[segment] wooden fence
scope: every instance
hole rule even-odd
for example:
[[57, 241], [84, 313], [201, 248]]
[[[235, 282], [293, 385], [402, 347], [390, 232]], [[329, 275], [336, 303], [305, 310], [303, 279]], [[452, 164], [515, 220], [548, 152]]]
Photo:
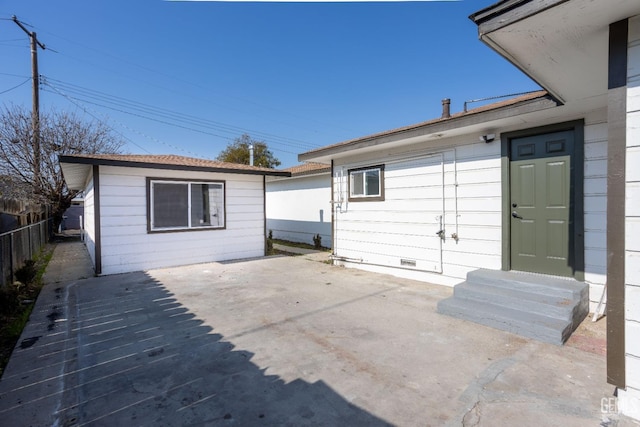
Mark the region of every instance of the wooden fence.
[[52, 228], [53, 224], [52, 218], [7, 232], [0, 235], [0, 287], [3, 287], [13, 282], [15, 271], [24, 265], [25, 261], [32, 259], [49, 240], [53, 232]]

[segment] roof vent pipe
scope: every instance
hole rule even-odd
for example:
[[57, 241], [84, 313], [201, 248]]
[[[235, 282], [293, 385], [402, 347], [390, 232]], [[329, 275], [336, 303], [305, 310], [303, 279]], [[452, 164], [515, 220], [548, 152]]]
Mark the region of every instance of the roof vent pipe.
[[451, 102], [449, 98], [446, 98], [442, 100], [442, 118], [449, 118], [451, 117], [450, 112], [450, 102]]

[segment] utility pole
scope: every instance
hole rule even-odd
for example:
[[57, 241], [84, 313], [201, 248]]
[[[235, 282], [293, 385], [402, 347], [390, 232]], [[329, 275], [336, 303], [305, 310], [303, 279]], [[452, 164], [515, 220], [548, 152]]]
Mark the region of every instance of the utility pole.
[[35, 191], [39, 192], [41, 184], [41, 161], [39, 107], [39, 79], [37, 55], [37, 46], [45, 50], [45, 45], [37, 40], [36, 33], [28, 30], [14, 15], [12, 19], [30, 38], [31, 57], [32, 69], [32, 116], [33, 138], [34, 162], [33, 168]]

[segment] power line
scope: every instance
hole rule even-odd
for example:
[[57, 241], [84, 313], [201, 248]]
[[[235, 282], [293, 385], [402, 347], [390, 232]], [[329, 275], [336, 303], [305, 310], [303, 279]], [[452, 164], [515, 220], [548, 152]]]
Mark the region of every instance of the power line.
[[[195, 132], [209, 135], [229, 141], [243, 132], [259, 139], [268, 140], [269, 144], [273, 150], [291, 154], [297, 154], [301, 151], [315, 148], [319, 145], [299, 140], [201, 118], [145, 104], [53, 79], [49, 79], [56, 83], [42, 81], [42, 90], [62, 96], [77, 107], [87, 111], [87, 106], [80, 107], [79, 104], [89, 104], [163, 124]], [[211, 90], [200, 85], [154, 69], [143, 66], [111, 54], [46, 31], [43, 32], [107, 56], [135, 67], [185, 83], [200, 89]], [[282, 112], [293, 116], [300, 117], [294, 114], [248, 100], [230, 96], [245, 103], [250, 103], [259, 107]], [[157, 85], [152, 85], [163, 89], [184, 95], [186, 94]], [[185, 152], [185, 150], [157, 140], [155, 141]], [[17, 23], [15, 16], [10, 19], [0, 18], [0, 20], [12, 20]], [[47, 50], [60, 54], [56, 51], [47, 46]], [[87, 62], [85, 59], [73, 58], [79, 61]], [[211, 100], [207, 99], [207, 103], [215, 105]], [[23, 24], [28, 27], [36, 28], [29, 24]], [[152, 137], [142, 134], [146, 138], [153, 139]], [[65, 91], [65, 95], [61, 95], [61, 89]], [[289, 147], [289, 151], [279, 147]], [[225, 105], [225, 109], [234, 109]], [[278, 121], [272, 118], [268, 119], [272, 121]], [[11, 88], [2, 93], [15, 89]], [[134, 132], [140, 133], [132, 129], [128, 129]], [[149, 84], [148, 80], [143, 83]], [[98, 68], [102, 67], [92, 64]], [[122, 122], [121, 126], [126, 127]]]
[[[116, 120], [111, 117], [111, 120], [114, 121], [122, 127], [152, 141], [166, 146], [175, 150], [179, 150], [192, 156], [208, 158], [210, 157], [200, 155], [175, 145], [163, 141], [132, 128], [123, 123]], [[49, 85], [54, 92], [63, 97], [77, 107], [81, 109], [86, 113], [98, 120], [101, 120], [91, 113], [89, 108], [88, 108], [81, 103], [87, 101], [81, 101], [62, 92], [58, 89]], [[117, 133], [145, 152], [149, 154], [150, 152], [121, 133], [114, 130]], [[293, 152], [281, 149], [275, 150], [274, 151], [282, 152], [290, 154], [298, 154], [297, 152]], [[116, 111], [120, 111], [127, 114], [132, 114], [129, 112], [113, 109]], [[93, 105], [101, 106], [94, 103]], [[231, 140], [230, 138], [224, 138], [226, 139]], [[112, 130], [114, 129], [109, 126]]]
[[[142, 70], [180, 82], [201, 90], [212, 92], [211, 89], [198, 84], [152, 68], [147, 67], [117, 56], [105, 51], [81, 43], [76, 40], [67, 38], [47, 31], [42, 31], [46, 34], [63, 40], [99, 54], [104, 57], [107, 56], [120, 62], [133, 66]], [[265, 109], [285, 114], [292, 117], [314, 122], [325, 127], [329, 125], [313, 118], [304, 117], [297, 114], [253, 101], [235, 96], [213, 92], [215, 94], [229, 98]], [[88, 63], [99, 68], [101, 67], [86, 61], [84, 58], [78, 58], [57, 52], [49, 47], [48, 49], [54, 52], [82, 62]], [[151, 85], [170, 92], [185, 95], [185, 93], [174, 90], [158, 85]], [[268, 120], [289, 126], [300, 127], [286, 122], [273, 119], [269, 116]], [[210, 103], [228, 109], [232, 108], [227, 105], [216, 104], [209, 99], [206, 101]], [[150, 84], [148, 80], [138, 79], [134, 79], [146, 84]], [[124, 75], [116, 70], [110, 70], [110, 72]], [[198, 99], [199, 98], [189, 95], [190, 97]], [[316, 149], [317, 144], [311, 147]], [[238, 112], [244, 112], [235, 108]], [[350, 129], [342, 128], [342, 129], [351, 131]], [[128, 78], [133, 78], [130, 76], [124, 76]], [[332, 128], [336, 125], [330, 125]]]
[[26, 80], [19, 84], [9, 89], [5, 90], [1, 92], [0, 91], [0, 95], [3, 94], [4, 94], [18, 88], [19, 87], [27, 83], [32, 79], [30, 77], [26, 79]]
[[83, 102], [164, 124], [192, 131], [226, 139], [236, 136], [240, 133], [247, 133], [256, 137], [268, 139], [271, 144], [282, 145], [302, 150], [316, 147], [313, 145], [302, 141], [231, 125], [184, 114], [179, 112], [148, 105], [124, 98], [85, 88], [55, 79], [43, 78], [43, 85], [65, 90], [68, 96]]

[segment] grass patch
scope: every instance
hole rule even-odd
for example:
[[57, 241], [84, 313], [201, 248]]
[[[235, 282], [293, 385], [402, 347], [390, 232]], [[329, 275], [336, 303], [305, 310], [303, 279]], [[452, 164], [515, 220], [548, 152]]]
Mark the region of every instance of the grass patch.
[[46, 245], [34, 259], [32, 263], [26, 263], [25, 268], [28, 272], [22, 272], [21, 277], [29, 279], [29, 283], [14, 283], [0, 290], [0, 376], [2, 375], [12, 353], [29, 318], [43, 284], [42, 279], [47, 266], [53, 255], [54, 245]]

